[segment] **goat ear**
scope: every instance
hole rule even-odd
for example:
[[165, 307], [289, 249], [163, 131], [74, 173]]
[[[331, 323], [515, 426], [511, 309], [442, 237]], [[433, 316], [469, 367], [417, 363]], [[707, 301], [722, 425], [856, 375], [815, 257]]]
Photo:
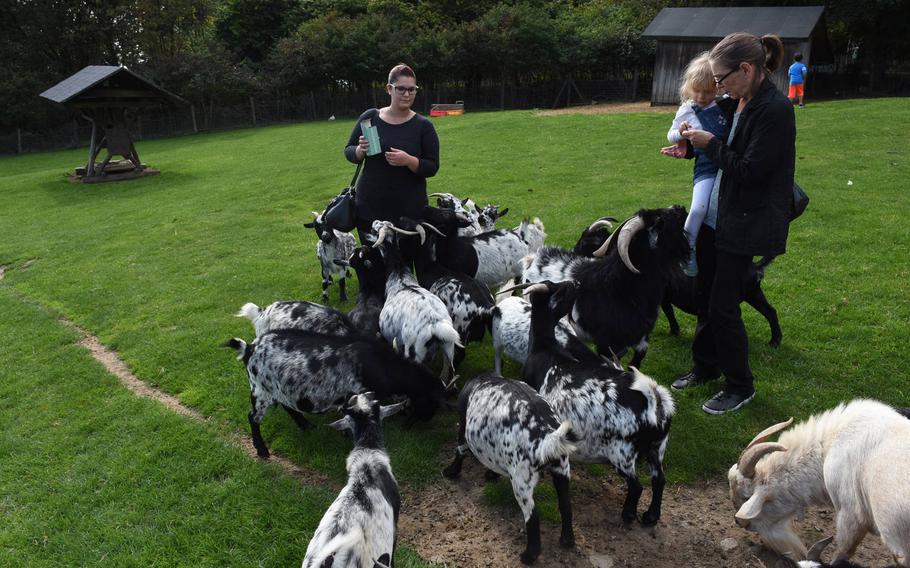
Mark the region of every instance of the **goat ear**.
[[767, 499], [767, 498], [763, 491], [758, 490], [754, 493], [740, 508], [735, 515], [735, 518], [741, 520], [751, 520], [757, 517], [761, 514], [762, 508]]
[[505, 208], [500, 212], [498, 213], [497, 218], [501, 218], [507, 215], [509, 211], [509, 208]]
[[353, 431], [354, 427], [354, 421], [349, 415], [345, 415], [344, 417], [327, 425], [334, 429], [341, 431], [350, 430], [348, 431]]
[[346, 267], [350, 266], [350, 264], [347, 260], [339, 259], [333, 259], [333, 263], [339, 266]]
[[315, 226], [315, 220], [314, 222], [304, 223], [304, 227], [309, 228], [314, 228]]
[[380, 407], [380, 418], [384, 419], [390, 416], [397, 414], [407, 406], [408, 402], [407, 400], [394, 404]]

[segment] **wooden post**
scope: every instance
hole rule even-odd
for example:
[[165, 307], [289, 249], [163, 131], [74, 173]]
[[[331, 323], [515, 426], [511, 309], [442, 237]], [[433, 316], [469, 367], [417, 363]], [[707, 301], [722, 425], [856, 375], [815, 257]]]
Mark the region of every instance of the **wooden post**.
[[636, 66], [634, 70], [633, 77], [632, 93], [631, 96], [632, 101], [637, 100], [637, 94], [639, 78], [639, 68]]
[[76, 120], [74, 117], [73, 122], [73, 147], [78, 147], [78, 125]]
[[255, 103], [254, 99], [251, 95], [249, 98], [251, 107], [252, 120], [253, 126], [256, 126], [257, 122], [256, 113]]
[[198, 133], [197, 120], [196, 121], [195, 105], [191, 103], [191, 114], [192, 122], [194, 133]]
[[18, 154], [22, 154], [22, 141], [21, 128], [17, 127], [17, 152]]
[[85, 172], [85, 178], [94, 175], [94, 154], [96, 143], [96, 124], [93, 118], [83, 114], [83, 117], [90, 121], [92, 125], [91, 135], [88, 153], [88, 159]]

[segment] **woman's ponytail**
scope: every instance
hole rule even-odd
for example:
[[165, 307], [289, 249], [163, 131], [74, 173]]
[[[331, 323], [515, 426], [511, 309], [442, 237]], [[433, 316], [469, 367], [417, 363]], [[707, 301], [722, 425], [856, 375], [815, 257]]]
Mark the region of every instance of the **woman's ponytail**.
[[784, 54], [784, 48], [781, 39], [776, 35], [769, 34], [761, 37], [761, 42], [765, 51], [765, 57], [764, 66], [768, 71], [772, 73], [779, 68], [783, 60]]

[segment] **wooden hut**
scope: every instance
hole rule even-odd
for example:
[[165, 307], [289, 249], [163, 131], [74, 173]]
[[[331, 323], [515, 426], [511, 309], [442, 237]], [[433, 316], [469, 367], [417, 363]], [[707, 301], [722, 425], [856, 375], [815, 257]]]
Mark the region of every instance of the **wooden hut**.
[[[127, 111], [164, 104], [187, 105], [186, 101], [122, 66], [88, 66], [41, 93], [41, 97], [78, 112], [93, 125], [86, 168], [77, 168], [73, 179], [86, 182], [126, 179], [158, 172], [142, 164], [127, 126]], [[108, 153], [101, 163], [95, 163], [102, 149]], [[112, 157], [120, 155], [125, 159], [112, 162]]]
[[803, 64], [827, 62], [832, 58], [825, 28], [822, 6], [800, 6], [796, 7], [732, 7], [663, 8], [643, 32], [642, 37], [656, 40], [657, 44], [652, 86], [651, 104], [679, 104], [678, 92], [683, 71], [690, 60], [701, 52], [710, 50], [717, 42], [730, 33], [743, 31], [757, 35], [774, 34], [780, 36], [784, 45], [784, 61], [772, 78], [776, 85], [786, 93], [789, 84], [787, 70], [797, 52], [803, 53]]

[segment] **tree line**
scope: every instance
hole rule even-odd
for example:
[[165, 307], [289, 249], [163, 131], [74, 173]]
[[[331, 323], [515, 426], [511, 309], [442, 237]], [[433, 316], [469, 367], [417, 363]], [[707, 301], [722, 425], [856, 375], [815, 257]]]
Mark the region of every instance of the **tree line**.
[[[733, 5], [729, 2], [676, 2], [664, 0], [101, 0], [0, 0], [0, 127], [42, 128], [58, 118], [54, 110], [37, 99], [38, 93], [89, 64], [125, 65], [200, 107], [278, 93], [364, 91], [381, 83], [390, 66], [403, 61], [415, 67], [421, 84], [508, 85], [622, 74], [634, 69], [650, 69], [655, 43], [639, 38], [642, 31], [663, 6]], [[908, 39], [899, 27], [908, 20], [907, 0], [879, 0], [861, 3], [837, 0], [825, 2], [829, 36], [836, 52], [863, 46], [860, 55], [868, 65], [883, 70], [896, 59], [907, 61]], [[755, 5], [796, 5], [802, 2], [751, 2]]]

